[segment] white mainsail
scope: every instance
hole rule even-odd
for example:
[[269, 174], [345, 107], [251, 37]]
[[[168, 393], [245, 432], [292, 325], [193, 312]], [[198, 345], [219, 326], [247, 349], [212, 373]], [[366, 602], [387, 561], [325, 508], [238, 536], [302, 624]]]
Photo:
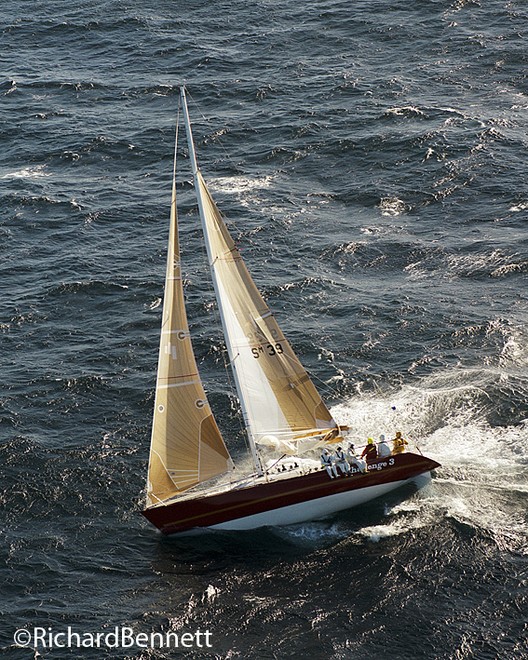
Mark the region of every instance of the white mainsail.
[[304, 449], [312, 448], [321, 437], [333, 429], [337, 430], [337, 425], [283, 333], [252, 279], [197, 166], [184, 91], [182, 88], [182, 101], [198, 202], [209, 260], [229, 356], [257, 468], [259, 464], [254, 445], [269, 443], [270, 435], [285, 452], [289, 446], [296, 452], [302, 443]]
[[232, 461], [210, 409], [198, 371], [192, 347], [185, 308], [181, 273], [176, 198], [175, 166], [174, 166], [169, 238], [160, 347], [147, 486], [147, 506], [154, 506], [201, 482], [223, 473], [232, 468]]

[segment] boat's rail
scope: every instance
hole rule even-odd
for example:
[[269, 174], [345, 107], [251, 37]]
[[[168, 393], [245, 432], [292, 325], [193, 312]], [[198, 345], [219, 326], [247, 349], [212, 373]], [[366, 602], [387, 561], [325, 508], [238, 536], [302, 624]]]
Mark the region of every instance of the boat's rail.
[[210, 481], [199, 484], [189, 489], [184, 492], [164, 501], [160, 506], [182, 501], [195, 499], [199, 495], [217, 495], [232, 490], [243, 489], [258, 484], [272, 482], [296, 476], [302, 476], [324, 469], [319, 466], [314, 466], [309, 469], [300, 465], [298, 467], [277, 472], [267, 471], [260, 475], [256, 473], [248, 474], [235, 479], [231, 478], [225, 479], [225, 475], [219, 477], [220, 481], [212, 485]]
[[[186, 491], [163, 502], [159, 506], [167, 505], [172, 503], [195, 499], [201, 495], [213, 496], [232, 490], [244, 489], [259, 484], [268, 483], [299, 476], [304, 476], [327, 469], [316, 461], [311, 459], [303, 459], [296, 457], [289, 457], [285, 460], [280, 459], [271, 463], [267, 470], [262, 474], [250, 473], [234, 478], [232, 472], [216, 477], [216, 484], [210, 481], [196, 485]], [[371, 465], [385, 459], [377, 458], [367, 461], [367, 465]], [[411, 445], [420, 455], [423, 455], [419, 447]], [[412, 452], [410, 443], [406, 449], [405, 453]]]

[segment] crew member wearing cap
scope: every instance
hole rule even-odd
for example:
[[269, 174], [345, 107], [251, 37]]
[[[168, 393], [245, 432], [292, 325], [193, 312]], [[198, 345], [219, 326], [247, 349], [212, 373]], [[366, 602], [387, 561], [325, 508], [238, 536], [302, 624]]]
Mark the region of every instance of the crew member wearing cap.
[[350, 472], [350, 466], [348, 462], [345, 454], [342, 447], [338, 446], [335, 455], [336, 459], [336, 464], [344, 475], [348, 475]]
[[325, 448], [322, 452], [320, 458], [322, 467], [325, 467], [328, 474], [331, 479], [338, 476], [337, 469], [334, 463], [333, 458], [329, 451]]

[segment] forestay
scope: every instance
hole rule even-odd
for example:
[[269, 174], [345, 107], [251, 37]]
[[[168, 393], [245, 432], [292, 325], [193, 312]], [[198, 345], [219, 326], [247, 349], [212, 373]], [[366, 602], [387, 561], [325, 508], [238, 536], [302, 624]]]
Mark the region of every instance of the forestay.
[[147, 506], [155, 505], [201, 482], [223, 473], [232, 467], [232, 462], [209, 406], [198, 371], [192, 347], [185, 308], [181, 274], [176, 203], [175, 171], [173, 178], [169, 241], [159, 358], [147, 488]]

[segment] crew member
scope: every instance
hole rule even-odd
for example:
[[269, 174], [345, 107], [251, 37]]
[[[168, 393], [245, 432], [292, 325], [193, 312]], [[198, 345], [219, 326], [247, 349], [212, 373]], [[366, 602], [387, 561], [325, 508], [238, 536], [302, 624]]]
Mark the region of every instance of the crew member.
[[378, 456], [380, 458], [388, 458], [391, 454], [391, 450], [387, 442], [386, 443], [385, 435], [381, 434], [379, 440], [377, 448]]
[[325, 448], [322, 452], [320, 458], [322, 467], [325, 467], [327, 472], [331, 479], [338, 476], [337, 469], [334, 463], [333, 458], [329, 451]]
[[392, 440], [393, 446], [393, 454], [399, 454], [405, 452], [405, 447], [408, 443], [402, 436], [401, 431], [396, 432], [396, 437]]
[[348, 462], [345, 454], [342, 448], [339, 446], [336, 451], [335, 458], [336, 456], [336, 464], [339, 468], [343, 474], [348, 475], [350, 472], [350, 466]]
[[367, 444], [364, 449], [361, 455], [361, 458], [365, 457], [366, 461], [376, 460], [377, 456], [377, 449], [375, 444], [373, 438], [369, 437], [367, 441]]
[[362, 473], [366, 473], [367, 469], [366, 462], [361, 458], [357, 457], [354, 445], [351, 443], [347, 452], [347, 459], [350, 466], [354, 466], [358, 468]]

